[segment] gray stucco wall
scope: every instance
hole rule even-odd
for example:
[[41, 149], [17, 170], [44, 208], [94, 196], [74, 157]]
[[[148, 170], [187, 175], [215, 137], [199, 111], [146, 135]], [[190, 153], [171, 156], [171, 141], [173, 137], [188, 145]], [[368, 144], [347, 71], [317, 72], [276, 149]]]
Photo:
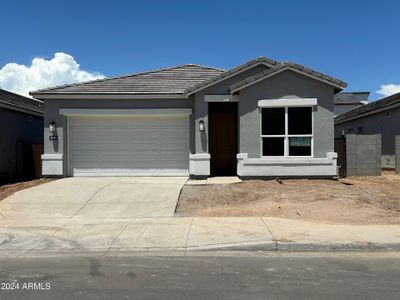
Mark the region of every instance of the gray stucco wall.
[[263, 65], [259, 65], [252, 68], [237, 75], [227, 79], [206, 89], [202, 90], [195, 94], [195, 120], [197, 125], [200, 120], [204, 121], [206, 130], [202, 132], [195, 130], [196, 144], [196, 153], [208, 153], [208, 103], [204, 101], [204, 95], [220, 95], [229, 94], [228, 91], [229, 86], [250, 76], [261, 72], [268, 68], [267, 66]]
[[17, 169], [17, 144], [18, 142], [30, 144], [38, 144], [43, 143], [43, 118], [38, 116], [15, 111], [4, 108], [0, 108], [0, 178], [12, 177], [16, 175]]
[[297, 98], [317, 98], [318, 105], [314, 112], [314, 157], [319, 158], [325, 158], [328, 152], [334, 152], [334, 135], [333, 112], [333, 106], [334, 88], [326, 84], [291, 71], [285, 71], [265, 80], [250, 86], [240, 91], [239, 111], [240, 123], [240, 128], [239, 132], [240, 136], [239, 152], [249, 154], [249, 158], [257, 158], [261, 157], [260, 120], [260, 112], [258, 106], [258, 101], [264, 99]]
[[[341, 131], [344, 130], [346, 134], [351, 133], [357, 133], [359, 127], [362, 127], [362, 134], [372, 135], [373, 134], [381, 134], [382, 138], [382, 167], [394, 168], [395, 164], [395, 135], [400, 135], [400, 108], [398, 107], [393, 109], [356, 119], [343, 123], [335, 125], [335, 137], [341, 137]], [[353, 129], [353, 132], [349, 132], [349, 129]]]
[[[121, 100], [111, 99], [92, 100], [90, 99], [60, 99], [44, 100], [44, 107], [45, 114], [44, 123], [44, 154], [62, 154], [67, 153], [67, 147], [66, 143], [67, 137], [66, 133], [67, 123], [67, 117], [59, 114], [59, 108], [92, 108], [115, 109], [141, 109], [164, 108], [194, 108], [194, 97], [190, 97], [189, 99], [161, 99], [157, 100], [125, 99]], [[56, 123], [58, 137], [58, 141], [50, 141], [48, 137], [48, 124], [53, 121]], [[193, 124], [193, 113], [190, 118], [190, 130], [191, 134], [190, 141], [190, 150], [193, 154], [194, 148], [194, 135], [192, 130], [194, 123]], [[67, 168], [66, 160], [64, 157], [63, 162], [63, 173], [65, 177]]]

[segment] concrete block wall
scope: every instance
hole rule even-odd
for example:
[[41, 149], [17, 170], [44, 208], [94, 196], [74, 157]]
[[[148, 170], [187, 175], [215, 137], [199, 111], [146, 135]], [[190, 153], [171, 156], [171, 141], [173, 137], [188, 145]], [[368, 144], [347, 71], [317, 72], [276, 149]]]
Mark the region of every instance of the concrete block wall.
[[346, 137], [346, 144], [347, 176], [381, 176], [381, 171], [382, 141], [380, 134], [370, 135], [363, 135], [347, 134]]
[[400, 174], [400, 135], [396, 135], [398, 136], [395, 136], [395, 172], [398, 174]]

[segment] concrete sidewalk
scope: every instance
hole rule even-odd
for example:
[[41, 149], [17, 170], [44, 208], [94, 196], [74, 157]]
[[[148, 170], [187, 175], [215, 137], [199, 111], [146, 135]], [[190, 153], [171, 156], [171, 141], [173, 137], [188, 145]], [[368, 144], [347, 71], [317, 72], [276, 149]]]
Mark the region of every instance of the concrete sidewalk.
[[400, 225], [373, 225], [366, 226], [344, 225], [333, 225], [265, 217], [227, 218], [150, 218], [90, 219], [78, 217], [38, 220], [32, 219], [13, 221], [4, 220], [0, 222], [0, 255], [9, 256], [22, 256], [31, 253], [43, 254], [60, 251], [66, 253], [111, 252], [136, 251], [180, 251], [210, 250], [275, 251], [376, 251], [380, 250], [391, 251], [400, 251]]

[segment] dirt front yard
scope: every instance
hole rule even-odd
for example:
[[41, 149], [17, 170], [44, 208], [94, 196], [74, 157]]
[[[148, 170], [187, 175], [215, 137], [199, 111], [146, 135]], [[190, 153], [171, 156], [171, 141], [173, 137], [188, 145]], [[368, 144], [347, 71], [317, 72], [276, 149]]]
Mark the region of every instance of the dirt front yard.
[[238, 184], [185, 186], [179, 198], [176, 214], [183, 216], [204, 216], [215, 217], [238, 216], [268, 216], [331, 223], [356, 224], [400, 224], [400, 175], [396, 175], [392, 172], [384, 172], [381, 177], [349, 177], [338, 181], [330, 180], [318, 180], [296, 179], [279, 181], [275, 180], [248, 180]]
[[9, 184], [4, 185], [0, 186], [0, 201], [18, 191], [36, 186], [42, 184], [55, 180], [56, 179], [44, 178], [40, 178], [42, 179], [38, 179], [27, 181]]

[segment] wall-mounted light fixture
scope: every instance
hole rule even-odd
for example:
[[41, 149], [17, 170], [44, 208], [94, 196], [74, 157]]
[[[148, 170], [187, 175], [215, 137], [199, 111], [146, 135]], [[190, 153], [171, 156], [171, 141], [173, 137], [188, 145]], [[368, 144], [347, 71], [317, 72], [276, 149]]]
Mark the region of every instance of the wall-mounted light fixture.
[[205, 121], [201, 120], [199, 122], [199, 131], [204, 131], [205, 129], [204, 122]]
[[48, 126], [49, 130], [49, 139], [53, 141], [58, 139], [56, 127], [56, 125], [54, 121], [50, 122]]

